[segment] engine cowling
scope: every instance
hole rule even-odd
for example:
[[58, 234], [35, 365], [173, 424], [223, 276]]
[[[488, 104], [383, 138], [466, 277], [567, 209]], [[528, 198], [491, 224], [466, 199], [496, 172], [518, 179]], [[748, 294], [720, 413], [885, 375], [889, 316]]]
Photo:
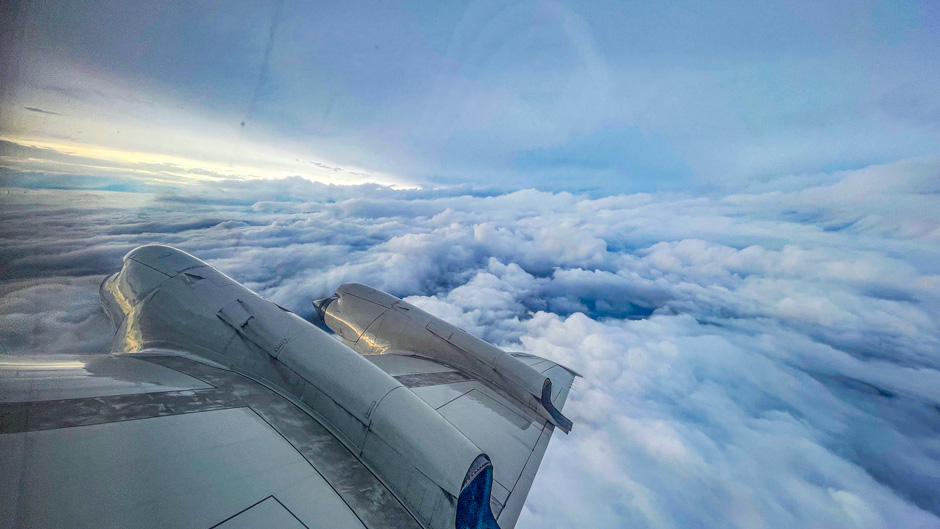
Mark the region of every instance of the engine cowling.
[[407, 351], [457, 368], [496, 387], [531, 409], [568, 434], [573, 424], [555, 406], [551, 399], [552, 383], [550, 379], [501, 349], [394, 296], [374, 288], [356, 283], [346, 283], [337, 288], [335, 295], [313, 303], [327, 326], [342, 338], [345, 343], [362, 354], [380, 354], [392, 351]]

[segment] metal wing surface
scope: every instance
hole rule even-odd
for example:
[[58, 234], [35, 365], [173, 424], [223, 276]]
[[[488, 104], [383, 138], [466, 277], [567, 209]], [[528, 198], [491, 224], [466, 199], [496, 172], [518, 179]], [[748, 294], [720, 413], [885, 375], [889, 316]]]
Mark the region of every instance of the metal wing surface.
[[0, 505], [0, 527], [256, 527], [281, 528], [324, 527], [348, 528], [420, 526], [374, 474], [325, 428], [298, 405], [250, 376], [168, 352], [64, 357], [1, 357], [0, 362]]
[[[371, 361], [393, 376], [431, 406], [489, 455], [493, 462], [494, 472], [491, 507], [501, 528], [509, 528], [515, 525], [555, 428], [552, 424], [502, 394], [495, 388], [455, 368], [418, 356], [391, 353], [365, 356]], [[557, 391], [554, 401], [560, 410], [576, 375], [555, 363], [535, 356], [527, 355], [520, 358], [551, 378]], [[525, 353], [512, 353], [518, 357]]]
[[[572, 426], [560, 412], [575, 374], [549, 361], [516, 353], [482, 352], [488, 362], [477, 366], [481, 352], [458, 349], [456, 358], [436, 356], [434, 347], [367, 354], [344, 336], [345, 345], [316, 326], [267, 301], [190, 254], [165, 246], [149, 245], [129, 252], [120, 271], [108, 277], [101, 287], [102, 304], [117, 329], [110, 353], [90, 356], [0, 356], [0, 527], [83, 527], [450, 528], [511, 528], [515, 523], [553, 430]], [[473, 339], [453, 335], [445, 322], [424, 323], [466, 349], [479, 346]], [[378, 344], [389, 336], [377, 327], [371, 335]], [[398, 339], [414, 329], [407, 325], [398, 330]], [[396, 321], [376, 316], [391, 330]]]

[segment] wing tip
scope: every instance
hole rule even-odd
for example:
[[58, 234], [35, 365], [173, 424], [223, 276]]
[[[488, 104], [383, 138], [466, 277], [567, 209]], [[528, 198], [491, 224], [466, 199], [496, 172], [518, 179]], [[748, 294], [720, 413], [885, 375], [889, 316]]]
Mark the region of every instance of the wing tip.
[[562, 414], [554, 405], [551, 399], [552, 391], [552, 379], [546, 378], [543, 384], [540, 401], [553, 420], [554, 424], [566, 434], [570, 433], [571, 429], [573, 425], [572, 421]]

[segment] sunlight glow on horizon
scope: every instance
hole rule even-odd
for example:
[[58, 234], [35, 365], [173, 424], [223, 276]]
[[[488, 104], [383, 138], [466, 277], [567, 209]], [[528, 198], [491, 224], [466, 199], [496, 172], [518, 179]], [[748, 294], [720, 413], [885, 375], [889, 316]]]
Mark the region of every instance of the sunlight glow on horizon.
[[[290, 162], [284, 163], [284, 168], [267, 168], [252, 164], [227, 164], [158, 153], [125, 150], [106, 146], [57, 141], [43, 138], [0, 135], [0, 140], [10, 142], [20, 146], [46, 150], [65, 155], [113, 163], [118, 166], [110, 167], [79, 163], [75, 161], [61, 161], [31, 157], [23, 158], [0, 156], [0, 160], [28, 170], [41, 164], [64, 165], [62, 174], [72, 174], [77, 167], [99, 170], [122, 170], [146, 177], [155, 177], [162, 174], [177, 177], [178, 181], [156, 180], [177, 184], [195, 183], [201, 181], [218, 181], [227, 179], [268, 180], [292, 177], [300, 177], [314, 182], [332, 185], [354, 185], [370, 183], [382, 185], [397, 189], [404, 189], [416, 187], [393, 178], [371, 172], [353, 172], [345, 168], [327, 169], [311, 172], [307, 168], [295, 169]], [[353, 176], [349, 178], [336, 178], [330, 174], [342, 172]], [[163, 166], [159, 172], [146, 168], [150, 164]], [[360, 180], [354, 180], [354, 176], [361, 176]]]

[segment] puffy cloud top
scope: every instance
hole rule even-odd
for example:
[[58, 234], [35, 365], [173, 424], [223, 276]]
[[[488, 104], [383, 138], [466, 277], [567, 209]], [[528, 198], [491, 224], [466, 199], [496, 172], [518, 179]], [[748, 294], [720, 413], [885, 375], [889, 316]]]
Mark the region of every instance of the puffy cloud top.
[[4, 353], [95, 352], [106, 349], [111, 331], [97, 307], [97, 281], [118, 267], [123, 253], [149, 241], [170, 244], [196, 254], [270, 299], [307, 317], [314, 313], [310, 303], [345, 281], [363, 282], [387, 290], [505, 348], [545, 356], [583, 373], [565, 409], [577, 423], [573, 433], [552, 442], [519, 527], [939, 527], [940, 523], [940, 199], [939, 160], [917, 160], [828, 175], [823, 186], [807, 187], [801, 179], [730, 196], [642, 194], [598, 198], [530, 190], [502, 193], [465, 188], [394, 190], [376, 186], [336, 187], [289, 179], [260, 184], [226, 180], [192, 186], [187, 192], [141, 188], [138, 193], [6, 187], [0, 215], [0, 348]]

